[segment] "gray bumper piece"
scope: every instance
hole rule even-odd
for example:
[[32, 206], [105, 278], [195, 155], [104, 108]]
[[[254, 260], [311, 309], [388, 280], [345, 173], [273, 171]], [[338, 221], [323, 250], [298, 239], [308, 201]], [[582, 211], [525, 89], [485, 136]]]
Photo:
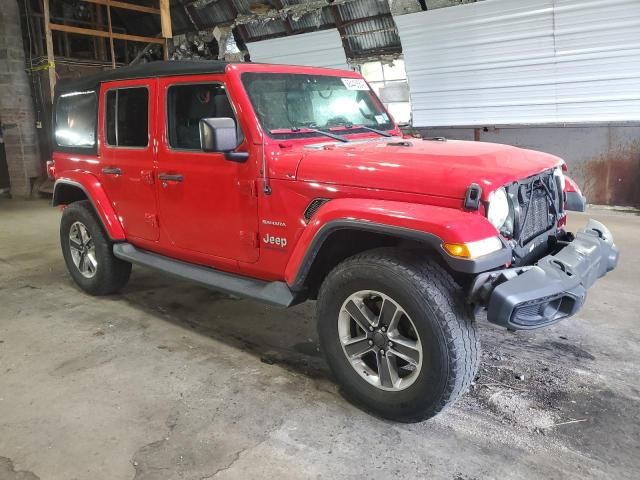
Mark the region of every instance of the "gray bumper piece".
[[566, 192], [565, 209], [571, 211], [584, 212], [586, 209], [586, 198], [578, 192]]
[[546, 326], [577, 313], [584, 303], [587, 291], [598, 279], [616, 267], [619, 255], [610, 232], [602, 223], [590, 219], [585, 229], [577, 233], [574, 240], [569, 243], [557, 253], [540, 259], [536, 265], [484, 273], [477, 276], [471, 291], [476, 299], [484, 297], [487, 308], [487, 317], [490, 322], [512, 329], [532, 329]]

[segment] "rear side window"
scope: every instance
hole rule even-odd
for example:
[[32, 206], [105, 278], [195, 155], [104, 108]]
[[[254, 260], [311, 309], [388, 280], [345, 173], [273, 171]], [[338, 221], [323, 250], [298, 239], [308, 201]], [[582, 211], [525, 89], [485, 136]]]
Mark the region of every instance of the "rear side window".
[[178, 149], [201, 150], [199, 123], [202, 118], [225, 117], [235, 119], [235, 115], [224, 86], [220, 84], [196, 84], [192, 85], [180, 85], [172, 86], [168, 89], [167, 102], [168, 137], [170, 146]]
[[95, 92], [91, 91], [85, 92], [77, 92], [61, 95], [56, 102], [55, 121], [55, 138], [57, 145], [63, 147], [86, 148], [91, 148], [95, 146], [96, 142], [96, 135], [97, 105]]
[[146, 147], [148, 143], [148, 112], [149, 94], [147, 88], [128, 88], [109, 90], [106, 94], [106, 118], [105, 129], [106, 143], [111, 146], [122, 147]]

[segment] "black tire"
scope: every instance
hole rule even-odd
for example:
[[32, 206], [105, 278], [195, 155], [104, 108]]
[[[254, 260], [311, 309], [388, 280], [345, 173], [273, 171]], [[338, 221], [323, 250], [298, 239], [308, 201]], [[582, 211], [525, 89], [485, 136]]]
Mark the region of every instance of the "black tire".
[[[130, 276], [132, 265], [115, 257], [112, 250], [113, 244], [104, 230], [94, 211], [92, 204], [86, 200], [72, 203], [65, 208], [62, 215], [60, 230], [60, 240], [64, 259], [68, 270], [75, 283], [87, 293], [98, 296], [111, 294], [120, 291], [126, 284]], [[71, 227], [77, 222], [83, 224], [91, 236], [95, 250], [95, 258], [97, 262], [95, 272], [91, 278], [84, 276], [74, 262], [71, 252], [70, 235]]]
[[[317, 308], [319, 339], [329, 365], [346, 398], [366, 410], [385, 418], [405, 422], [416, 422], [432, 417], [467, 391], [477, 371], [480, 355], [479, 343], [473, 312], [465, 302], [463, 291], [446, 271], [433, 260], [425, 259], [425, 255], [390, 248], [367, 251], [349, 258], [333, 269], [325, 279], [319, 292]], [[343, 304], [352, 294], [364, 290], [373, 290], [387, 295], [401, 306], [413, 322], [422, 346], [422, 364], [412, 384], [399, 391], [382, 390], [364, 379], [351, 364], [343, 350], [338, 331], [338, 316]]]

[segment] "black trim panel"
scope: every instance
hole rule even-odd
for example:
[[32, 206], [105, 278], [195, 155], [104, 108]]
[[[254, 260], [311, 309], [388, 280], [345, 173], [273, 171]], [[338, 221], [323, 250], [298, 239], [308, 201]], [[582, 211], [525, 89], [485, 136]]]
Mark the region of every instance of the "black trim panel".
[[138, 249], [129, 243], [118, 243], [113, 245], [113, 252], [116, 257], [126, 261], [161, 271], [172, 275], [222, 292], [256, 300], [273, 305], [283, 307], [288, 307], [302, 300], [295, 295], [284, 282], [268, 282], [240, 276], [216, 270], [215, 269], [188, 263]]
[[205, 74], [224, 73], [229, 62], [214, 60], [188, 61], [157, 61], [119, 68], [112, 70], [108, 70], [98, 74], [88, 76], [78, 79], [60, 81], [56, 84], [55, 93], [56, 96], [65, 93], [77, 91], [97, 89], [100, 83], [110, 81], [161, 77], [179, 75]]
[[464, 273], [478, 273], [508, 264], [511, 260], [511, 248], [503, 241], [504, 248], [496, 252], [477, 259], [463, 259], [450, 256], [442, 247], [442, 240], [437, 236], [430, 233], [399, 227], [363, 221], [346, 220], [335, 220], [327, 223], [316, 233], [302, 261], [294, 282], [291, 286], [292, 291], [303, 291], [306, 278], [323, 244], [330, 235], [339, 230], [352, 230], [367, 231], [412, 240], [426, 244], [438, 251], [449, 267], [453, 270]]

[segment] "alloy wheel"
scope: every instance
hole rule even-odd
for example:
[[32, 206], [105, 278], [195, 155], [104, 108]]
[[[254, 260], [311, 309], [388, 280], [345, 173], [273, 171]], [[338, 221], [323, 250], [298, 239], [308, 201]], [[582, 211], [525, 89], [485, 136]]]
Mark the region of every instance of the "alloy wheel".
[[97, 271], [98, 264], [95, 249], [95, 245], [90, 233], [87, 228], [82, 222], [76, 221], [71, 226], [69, 233], [69, 241], [71, 256], [74, 264], [78, 270], [84, 277], [89, 278], [94, 277]]
[[338, 319], [338, 331], [344, 354], [356, 372], [369, 383], [382, 390], [397, 391], [407, 388], [417, 379], [422, 367], [423, 356], [420, 338], [414, 323], [399, 303], [383, 293], [369, 290], [362, 290], [354, 293], [347, 298], [341, 307]]

